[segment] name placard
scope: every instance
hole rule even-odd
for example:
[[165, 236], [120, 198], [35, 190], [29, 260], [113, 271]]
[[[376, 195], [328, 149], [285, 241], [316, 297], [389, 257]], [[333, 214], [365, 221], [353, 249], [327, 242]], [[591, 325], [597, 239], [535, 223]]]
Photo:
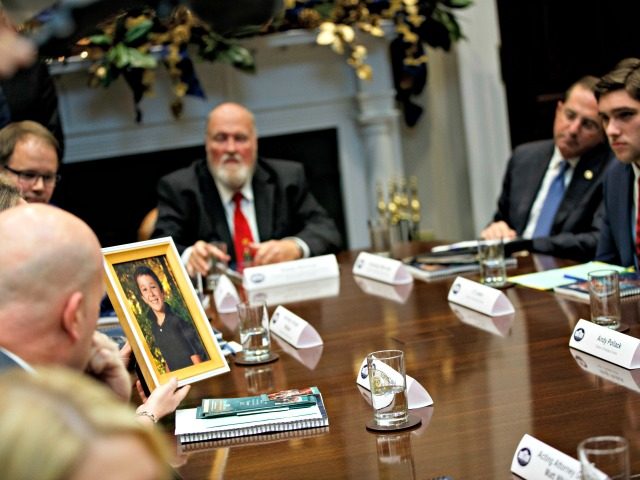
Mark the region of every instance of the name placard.
[[221, 275], [219, 279], [213, 295], [217, 313], [226, 313], [235, 312], [237, 306], [240, 301], [239, 295], [236, 288], [231, 281], [226, 275]]
[[[425, 388], [411, 376], [405, 374], [406, 380], [408, 407], [410, 409], [415, 409], [430, 406], [434, 403], [431, 397]], [[370, 392], [370, 385], [368, 375], [368, 369], [366, 357], [361, 365], [359, 372], [356, 379], [356, 384]]]
[[492, 334], [504, 337], [508, 334], [515, 318], [515, 313], [497, 316], [489, 316], [456, 304], [449, 302], [449, 306], [456, 316], [464, 323], [488, 332]]
[[638, 348], [640, 345], [640, 340], [620, 332], [615, 331], [583, 319], [580, 319], [573, 330], [569, 344], [569, 346], [628, 369], [635, 369], [640, 367], [640, 353]]
[[448, 296], [448, 301], [459, 304], [463, 306], [491, 316], [505, 315], [514, 313], [515, 309], [507, 297], [500, 290], [486, 286], [463, 277], [457, 277], [454, 281], [450, 289]]
[[291, 303], [315, 299], [331, 297], [337, 296], [340, 291], [340, 277], [332, 277], [315, 281], [297, 283], [293, 289], [290, 285], [279, 286], [270, 288], [262, 288], [248, 291], [249, 302], [255, 302], [263, 301], [269, 306]]
[[283, 351], [310, 370], [314, 370], [322, 357], [323, 345], [307, 348], [298, 349], [282, 339], [278, 335], [274, 335], [272, 338]]
[[357, 285], [367, 294], [387, 299], [401, 304], [405, 303], [413, 289], [413, 283], [397, 285], [392, 285], [360, 276], [355, 276], [354, 279]]
[[578, 365], [584, 370], [599, 377], [637, 392], [640, 392], [640, 370], [630, 370], [613, 364], [609, 362], [585, 353], [571, 348], [570, 352]]
[[339, 268], [335, 255], [331, 254], [327, 255], [296, 260], [261, 266], [251, 267], [244, 269], [243, 276], [243, 285], [245, 289], [250, 290], [261, 288], [268, 288], [278, 286], [323, 279], [339, 276]]
[[297, 315], [282, 306], [278, 306], [272, 316], [270, 323], [271, 332], [279, 336], [284, 340], [297, 348], [306, 348], [315, 347], [323, 344], [321, 337], [313, 326]]
[[361, 252], [356, 259], [352, 270], [354, 274], [395, 285], [413, 283], [413, 277], [400, 261], [375, 255], [365, 252]]
[[578, 460], [552, 447], [529, 435], [525, 434], [519, 443], [513, 458], [511, 466], [511, 472], [526, 480], [554, 479], [555, 480], [580, 480], [581, 476], [581, 466]]

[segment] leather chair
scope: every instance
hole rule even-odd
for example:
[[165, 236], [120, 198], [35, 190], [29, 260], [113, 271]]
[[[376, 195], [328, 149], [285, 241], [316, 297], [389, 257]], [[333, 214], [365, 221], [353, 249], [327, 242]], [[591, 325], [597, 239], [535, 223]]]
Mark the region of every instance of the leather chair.
[[147, 240], [151, 238], [157, 220], [158, 214], [158, 208], [156, 207], [151, 210], [146, 214], [141, 222], [137, 232], [137, 237], [139, 241]]

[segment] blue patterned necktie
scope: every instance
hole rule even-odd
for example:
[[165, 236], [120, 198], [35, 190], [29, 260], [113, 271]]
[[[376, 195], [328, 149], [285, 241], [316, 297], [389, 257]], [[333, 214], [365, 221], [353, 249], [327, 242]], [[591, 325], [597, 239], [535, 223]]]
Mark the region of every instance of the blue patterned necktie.
[[544, 237], [550, 234], [554, 218], [564, 195], [565, 185], [565, 174], [570, 165], [566, 160], [562, 160], [559, 173], [553, 180], [549, 188], [533, 233], [532, 238]]

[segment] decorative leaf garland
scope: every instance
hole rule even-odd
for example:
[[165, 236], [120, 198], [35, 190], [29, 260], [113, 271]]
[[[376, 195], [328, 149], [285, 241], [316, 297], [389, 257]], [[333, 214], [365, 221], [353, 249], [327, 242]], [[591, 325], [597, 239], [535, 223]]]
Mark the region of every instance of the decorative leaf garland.
[[90, 70], [90, 85], [107, 87], [121, 75], [133, 91], [137, 120], [142, 119], [138, 105], [143, 96], [151, 92], [155, 79], [155, 70], [161, 62], [169, 73], [172, 84], [173, 96], [170, 107], [175, 118], [181, 115], [184, 95], [204, 96], [188, 52], [189, 45], [195, 45], [200, 58], [212, 62], [225, 62], [245, 72], [255, 73], [255, 62], [251, 52], [239, 44], [238, 37], [279, 32], [295, 29], [317, 30], [317, 44], [330, 46], [336, 53], [347, 57], [347, 62], [362, 80], [371, 79], [374, 73], [367, 63], [367, 49], [358, 40], [360, 34], [383, 37], [383, 22], [393, 21], [397, 35], [390, 45], [397, 100], [403, 105], [406, 121], [410, 126], [416, 123], [423, 109], [412, 103], [411, 97], [420, 93], [426, 82], [426, 55], [423, 44], [448, 51], [453, 43], [464, 37], [453, 11], [471, 6], [471, 0], [285, 0], [285, 11], [265, 28], [249, 27], [234, 38], [223, 37], [210, 29], [182, 5], [175, 9], [168, 22], [161, 22], [152, 9], [136, 9], [123, 13], [102, 27], [102, 33], [81, 40], [78, 44], [94, 62]]

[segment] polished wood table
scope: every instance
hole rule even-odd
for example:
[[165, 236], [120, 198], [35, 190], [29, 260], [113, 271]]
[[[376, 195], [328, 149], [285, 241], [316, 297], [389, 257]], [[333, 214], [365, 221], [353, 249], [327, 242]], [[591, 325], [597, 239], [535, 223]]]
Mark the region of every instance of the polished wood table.
[[[183, 406], [196, 406], [203, 397], [242, 396], [313, 385], [321, 388], [331, 424], [327, 431], [306, 430], [300, 437], [254, 441], [248, 436], [241, 445], [219, 447], [208, 445], [182, 455], [177, 471], [185, 479], [429, 479], [446, 474], [456, 480], [511, 479], [510, 464], [519, 440], [526, 432], [575, 458], [578, 442], [593, 435], [623, 435], [629, 440], [632, 472], [640, 472], [640, 393], [582, 369], [568, 348], [569, 336], [578, 318], [588, 318], [589, 306], [561, 298], [551, 293], [520, 287], [504, 290], [516, 309], [514, 317], [492, 322], [485, 317], [474, 327], [474, 317], [464, 316], [445, 300], [453, 278], [429, 282], [416, 281], [409, 292], [379, 284], [363, 284], [350, 272], [357, 253], [349, 251], [338, 256], [341, 270], [338, 296], [286, 304], [287, 308], [313, 324], [325, 341], [322, 349], [298, 351], [300, 359], [286, 352], [278, 343], [272, 342], [281, 359], [274, 363], [250, 367], [233, 366], [230, 373], [195, 384]], [[414, 411], [423, 418], [423, 425], [415, 431], [381, 434], [370, 433], [364, 426], [373, 413], [355, 383], [360, 364], [369, 352], [383, 349], [402, 349], [406, 356], [407, 373], [420, 382], [434, 399], [434, 406]], [[640, 334], [636, 301], [623, 303], [623, 317], [634, 337]], [[212, 323], [223, 331], [226, 339], [237, 339], [234, 316], [213, 316]], [[534, 272], [536, 261], [549, 264], [550, 257], [520, 257], [518, 271], [510, 270], [509, 274]]]

